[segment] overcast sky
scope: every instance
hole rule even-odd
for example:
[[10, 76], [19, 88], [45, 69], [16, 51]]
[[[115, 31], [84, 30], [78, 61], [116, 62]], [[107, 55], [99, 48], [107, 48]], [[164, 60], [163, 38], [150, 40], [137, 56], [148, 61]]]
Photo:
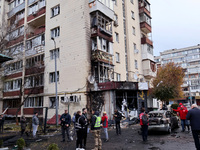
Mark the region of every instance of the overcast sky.
[[192, 46], [199, 44], [200, 44], [200, 0], [150, 0], [151, 5], [152, 27], [152, 37], [154, 48], [154, 56], [158, 56], [162, 51], [177, 48], [182, 48]]

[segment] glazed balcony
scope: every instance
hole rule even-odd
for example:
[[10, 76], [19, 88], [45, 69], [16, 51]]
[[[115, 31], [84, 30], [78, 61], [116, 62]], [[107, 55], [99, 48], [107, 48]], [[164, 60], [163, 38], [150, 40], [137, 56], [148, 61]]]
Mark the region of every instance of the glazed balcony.
[[108, 3], [105, 4], [101, 2], [98, 0], [89, 0], [89, 7], [90, 13], [97, 12], [95, 11], [99, 11], [101, 12], [112, 20], [113, 20], [114, 16], [113, 5], [114, 7], [113, 2], [113, 0], [109, 0]]
[[142, 63], [143, 67], [143, 71], [144, 77], [150, 79], [156, 76], [156, 72], [157, 68], [156, 67], [156, 63], [150, 60], [143, 60]]
[[103, 51], [99, 50], [94, 50], [96, 51], [92, 51], [92, 55], [91, 55], [93, 63], [94, 62], [103, 62], [109, 64], [113, 64], [113, 55]]
[[9, 16], [7, 17], [10, 18], [16, 14], [18, 12], [24, 9], [25, 9], [25, 2], [23, 2], [23, 3], [14, 8], [6, 14]]
[[45, 6], [41, 8], [37, 11], [32, 13], [32, 14], [28, 16], [27, 21], [29, 23], [35, 22], [34, 23], [34, 25], [36, 20], [38, 21], [35, 23], [40, 22], [43, 20], [44, 23], [45, 21], [46, 7], [47, 6]]
[[147, 59], [154, 61], [153, 50], [153, 46], [146, 44], [142, 44], [142, 60], [146, 60]]
[[153, 46], [153, 42], [147, 37], [143, 37], [142, 39], [141, 37], [141, 44], [147, 44]]

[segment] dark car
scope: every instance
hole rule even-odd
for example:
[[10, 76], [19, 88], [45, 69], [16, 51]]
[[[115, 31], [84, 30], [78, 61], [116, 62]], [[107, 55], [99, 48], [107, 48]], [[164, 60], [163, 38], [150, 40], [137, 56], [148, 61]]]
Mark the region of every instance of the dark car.
[[169, 133], [171, 133], [171, 130], [180, 126], [178, 124], [178, 119], [176, 115], [175, 115], [171, 112], [167, 110], [160, 110], [158, 111], [150, 111], [148, 115], [149, 115], [149, 128], [147, 129], [152, 130], [161, 131], [165, 131]]

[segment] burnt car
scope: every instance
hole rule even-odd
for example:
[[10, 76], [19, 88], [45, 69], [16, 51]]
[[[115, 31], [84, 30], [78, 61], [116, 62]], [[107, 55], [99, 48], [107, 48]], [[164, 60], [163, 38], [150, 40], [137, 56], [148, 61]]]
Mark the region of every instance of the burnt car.
[[178, 120], [177, 116], [175, 115], [171, 112], [167, 110], [161, 110], [157, 111], [150, 111], [148, 115], [149, 115], [149, 126], [148, 130], [163, 131], [167, 131], [165, 132], [171, 133], [171, 130], [175, 128], [179, 127]]

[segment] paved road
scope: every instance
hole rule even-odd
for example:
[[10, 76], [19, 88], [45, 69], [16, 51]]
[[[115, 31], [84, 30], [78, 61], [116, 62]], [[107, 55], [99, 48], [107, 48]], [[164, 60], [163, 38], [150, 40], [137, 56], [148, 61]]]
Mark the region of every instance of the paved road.
[[[195, 148], [193, 140], [191, 133], [185, 132], [184, 133], [180, 132], [180, 128], [175, 130], [175, 135], [174, 133], [170, 134], [163, 133], [161, 132], [157, 133], [153, 132], [149, 135], [147, 144], [142, 142], [142, 137], [138, 133], [140, 127], [139, 125], [135, 125], [128, 128], [122, 129], [122, 135], [117, 136], [114, 129], [109, 129], [109, 138], [110, 138], [109, 142], [104, 142], [103, 140], [103, 145], [102, 149], [105, 150], [195, 150]], [[50, 143], [55, 143], [59, 145], [60, 150], [75, 150], [75, 141], [62, 143], [63, 142], [60, 142], [62, 138], [61, 135], [60, 135], [53, 137], [49, 138], [48, 142], [35, 143], [31, 145], [31, 149], [47, 149], [47, 148]], [[91, 150], [94, 146], [94, 141], [93, 137], [91, 133], [88, 134], [87, 150]], [[102, 132], [102, 140], [104, 136]]]

